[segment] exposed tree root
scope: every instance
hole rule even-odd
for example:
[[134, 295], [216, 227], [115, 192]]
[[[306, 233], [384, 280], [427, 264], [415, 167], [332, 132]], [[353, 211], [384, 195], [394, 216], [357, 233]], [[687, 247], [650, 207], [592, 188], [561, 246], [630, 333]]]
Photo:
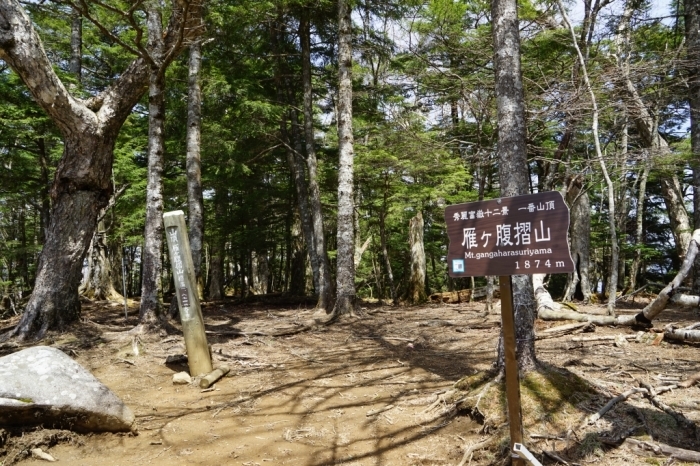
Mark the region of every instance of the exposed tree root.
[[493, 444], [498, 440], [498, 436], [490, 436], [482, 441], [475, 444], [470, 444], [466, 446], [465, 452], [461, 461], [457, 466], [464, 466], [470, 463], [474, 453], [478, 450], [485, 449], [489, 447]]

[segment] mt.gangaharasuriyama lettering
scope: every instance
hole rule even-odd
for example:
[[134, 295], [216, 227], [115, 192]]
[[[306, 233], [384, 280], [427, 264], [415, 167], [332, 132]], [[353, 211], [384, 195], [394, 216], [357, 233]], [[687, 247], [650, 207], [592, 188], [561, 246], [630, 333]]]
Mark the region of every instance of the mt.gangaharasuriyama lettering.
[[454, 205], [446, 208], [445, 217], [450, 242], [447, 259], [450, 277], [547, 273], [563, 273], [573, 271], [574, 265], [570, 255], [567, 236], [569, 224], [569, 210], [560, 193], [554, 191], [534, 194]]

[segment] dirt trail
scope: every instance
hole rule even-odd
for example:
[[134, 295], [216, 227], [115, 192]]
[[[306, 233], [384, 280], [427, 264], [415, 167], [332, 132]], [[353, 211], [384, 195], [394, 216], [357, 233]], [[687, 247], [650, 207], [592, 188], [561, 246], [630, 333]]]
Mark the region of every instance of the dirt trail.
[[[130, 340], [107, 341], [104, 335], [119, 328], [130, 329], [134, 321], [125, 326], [118, 307], [87, 305], [83, 315], [89, 322], [80, 326], [77, 334], [59, 336], [53, 344], [67, 351], [121, 397], [136, 412], [139, 435], [108, 434], [76, 436], [73, 442], [56, 445], [47, 450], [63, 464], [88, 465], [189, 465], [193, 464], [262, 465], [458, 465], [466, 444], [483, 440], [478, 423], [461, 414], [449, 421], [426, 412], [426, 407], [460, 377], [488, 369], [493, 361], [499, 330], [500, 315], [481, 316], [482, 304], [436, 305], [410, 308], [380, 307], [366, 309], [365, 319], [348, 321], [286, 337], [236, 336], [234, 332], [270, 331], [295, 325], [312, 310], [263, 305], [234, 306], [218, 304], [205, 307], [208, 335], [216, 364], [228, 364], [232, 371], [207, 392], [194, 385], [176, 386], [171, 383], [172, 375], [187, 365], [164, 365], [166, 356], [185, 353], [182, 338], [174, 334], [142, 339], [144, 354], [138, 357], [129, 353]], [[700, 370], [698, 347], [666, 344], [653, 348], [636, 343], [617, 349], [612, 343], [571, 346], [568, 336], [537, 342], [540, 359], [561, 367], [574, 364], [598, 380], [608, 381], [611, 392], [620, 391], [632, 376], [651, 381], [659, 374], [682, 376]], [[645, 459], [597, 444], [576, 461], [596, 460], [598, 464], [618, 464], [623, 455], [627, 464], [645, 464]], [[573, 417], [578, 420], [606, 400], [602, 393], [600, 399], [587, 400]], [[544, 439], [533, 444], [533, 451], [560, 450], [567, 445]], [[494, 464], [494, 454], [476, 454], [472, 464]], [[683, 400], [699, 399], [700, 389], [693, 387], [678, 396]], [[616, 429], [614, 412], [601, 421], [601, 426], [612, 431]], [[697, 406], [687, 406], [686, 416], [699, 421]], [[634, 333], [629, 329], [598, 329], [598, 333]], [[674, 313], [674, 321], [695, 318], [691, 314]], [[29, 458], [20, 464], [45, 465], [45, 461]], [[654, 414], [662, 423], [668, 421], [661, 412]], [[9, 450], [0, 463], [13, 455]], [[665, 403], [675, 402], [671, 393]]]

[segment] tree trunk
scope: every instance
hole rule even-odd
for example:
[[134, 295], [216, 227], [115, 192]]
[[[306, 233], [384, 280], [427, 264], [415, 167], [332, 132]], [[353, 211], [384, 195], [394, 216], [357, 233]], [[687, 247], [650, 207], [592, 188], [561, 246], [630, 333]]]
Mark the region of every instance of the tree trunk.
[[383, 197], [383, 203], [382, 208], [379, 214], [380, 244], [381, 242], [382, 256], [387, 276], [387, 280], [392, 304], [396, 304], [397, 302], [396, 288], [394, 284], [394, 279], [390, 259], [388, 252], [387, 243], [386, 220], [388, 209], [388, 185], [389, 183], [387, 174], [385, 174], [385, 183]]
[[583, 188], [581, 177], [577, 177], [569, 181], [565, 198], [570, 208], [570, 239], [572, 258], [576, 269], [569, 276], [564, 296], [565, 301], [580, 299], [586, 303], [590, 303], [591, 297], [591, 289], [589, 279], [590, 255], [590, 208], [588, 194]]
[[[515, 0], [493, 0], [492, 5], [495, 83], [498, 123], [498, 139], [499, 177], [501, 185], [501, 196], [505, 197], [525, 194], [529, 192], [529, 175], [527, 163], [526, 132], [523, 87], [520, 63], [520, 42], [516, 3]], [[516, 336], [516, 353], [520, 371], [527, 371], [535, 368], [536, 363], [534, 322], [535, 312], [532, 284], [529, 276], [515, 275], [512, 280]], [[503, 336], [499, 341], [498, 367], [503, 368], [505, 363], [503, 347]]]
[[609, 295], [607, 309], [609, 315], [615, 315], [615, 305], [619, 268], [619, 245], [617, 237], [615, 206], [614, 184], [609, 175], [602, 152], [598, 131], [599, 115], [596, 97], [590, 82], [584, 57], [578, 45], [575, 31], [569, 20], [564, 7], [560, 0], [558, 0], [559, 9], [568, 28], [572, 38], [572, 43], [577, 53], [583, 79], [591, 100], [592, 108], [592, 130], [597, 159], [600, 165], [607, 186], [608, 219], [611, 243], [610, 265], [609, 270], [609, 277], [607, 286]]
[[637, 278], [639, 274], [642, 261], [642, 250], [644, 243], [643, 227], [644, 215], [644, 206], [646, 195], [646, 187], [650, 171], [650, 161], [646, 152], [645, 154], [644, 167], [640, 175], [640, 179], [637, 197], [635, 235], [635, 247], [634, 258], [630, 268], [630, 273], [629, 292], [636, 292], [637, 282]]
[[82, 77], [82, 16], [80, 11], [76, 8], [72, 6], [71, 13], [71, 36], [70, 45], [71, 51], [69, 65], [69, 70], [80, 84]]
[[149, 85], [149, 133], [148, 156], [148, 175], [144, 240], [141, 297], [139, 316], [140, 323], [150, 327], [158, 324], [161, 317], [162, 290], [161, 277], [163, 241], [163, 184], [165, 111], [164, 90], [165, 86], [164, 71], [160, 66], [163, 54], [160, 11], [156, 8], [150, 8], [147, 15], [149, 39], [149, 51], [155, 63], [151, 66]]
[[[685, 30], [687, 53], [688, 81], [689, 90], [688, 90], [690, 113], [691, 149], [693, 157], [691, 165], [693, 170], [693, 195], [694, 217], [693, 221], [695, 230], [700, 228], [700, 0], [684, 0]], [[693, 292], [700, 295], [700, 258], [694, 266]]]
[[188, 88], [187, 144], [186, 168], [187, 172], [188, 216], [189, 239], [198, 293], [202, 300], [204, 283], [203, 284], [202, 264], [204, 229], [204, 211], [201, 178], [201, 160], [200, 156], [201, 144], [201, 91], [199, 83], [199, 77], [201, 65], [201, 42], [197, 41], [190, 45]]
[[308, 170], [308, 182], [309, 206], [312, 219], [313, 235], [309, 244], [317, 258], [318, 278], [317, 289], [318, 299], [317, 308], [326, 312], [331, 312], [333, 305], [333, 292], [330, 269], [330, 264], [326, 249], [324, 232], [320, 190], [318, 183], [317, 162], [315, 147], [313, 108], [313, 96], [311, 66], [311, 55], [309, 12], [308, 8], [302, 8], [299, 28], [302, 56], [303, 103], [304, 115], [304, 131], [306, 146], [306, 163]]
[[[280, 131], [286, 143], [287, 162], [291, 173], [294, 184], [301, 228], [308, 252], [313, 284], [316, 294], [321, 288], [321, 267], [314, 237], [314, 228], [306, 176], [307, 165], [302, 162], [302, 138], [300, 132], [299, 118], [290, 83], [283, 77], [291, 73], [286, 62], [282, 59], [283, 53], [280, 45], [281, 41], [280, 37], [284, 32], [284, 24], [281, 11], [271, 33], [273, 48], [277, 53], [278, 59], [275, 77], [280, 101], [288, 103], [289, 108], [287, 115], [283, 117], [280, 123]], [[301, 273], [301, 276], [294, 276], [292, 286], [296, 293], [305, 294], [306, 259], [297, 255], [295, 250], [292, 257], [294, 273]], [[288, 130], [287, 121], [292, 125]]]
[[106, 241], [106, 233], [103, 221], [99, 221], [97, 230], [94, 235], [87, 258], [88, 263], [86, 272], [82, 282], [79, 288], [79, 294], [95, 300], [103, 300], [118, 301], [123, 300], [123, 296], [116, 291], [112, 274], [112, 266]]
[[[624, 66], [620, 66], [621, 79], [615, 81], [628, 96], [628, 113], [633, 119], [644, 146], [651, 149], [651, 156], [662, 156], [669, 155], [671, 151], [666, 140], [662, 138], [658, 131], [658, 127], [654, 118], [639, 94], [634, 84], [631, 80], [628, 68]], [[679, 258], [684, 258], [687, 253], [687, 247], [691, 239], [692, 229], [691, 223], [683, 202], [681, 186], [676, 173], [664, 173], [659, 180], [662, 196], [667, 208], [667, 213], [671, 226]], [[617, 32], [620, 37], [626, 34], [629, 27], [629, 21], [634, 10], [631, 5], [626, 5], [625, 11], [621, 17]]]
[[337, 249], [337, 300], [335, 310], [336, 315], [355, 314], [356, 301], [354, 256], [354, 211], [353, 182], [354, 174], [353, 161], [354, 157], [352, 115], [352, 50], [351, 46], [352, 38], [352, 26], [350, 0], [338, 0], [338, 55], [339, 77], [338, 106], [338, 130], [339, 152], [338, 190]]
[[[80, 280], [83, 259], [93, 235], [100, 210], [107, 204], [112, 188], [110, 179], [114, 145], [119, 130], [133, 107], [143, 94], [148, 77], [148, 68], [143, 58], [136, 59], [108, 89], [86, 101], [74, 98], [56, 76], [30, 21], [20, 4], [15, 0], [4, 0], [0, 6], [0, 58], [20, 76], [35, 100], [58, 127], [64, 138], [64, 152], [57, 168], [50, 194], [53, 204], [43, 249], [39, 257], [35, 286], [24, 313], [16, 328], [4, 337], [16, 335], [23, 339], [43, 336], [48, 329], [60, 327], [79, 318], [80, 306], [77, 292]], [[164, 38], [171, 53], [170, 59], [176, 55], [181, 43], [186, 6], [178, 3], [171, 13], [167, 32]]]
[[291, 257], [290, 272], [290, 281], [288, 290], [290, 294], [298, 296], [304, 296], [306, 292], [306, 253], [304, 246], [301, 223], [298, 215], [294, 215], [294, 211], [292, 225], [290, 233], [291, 237], [291, 245], [289, 253]]
[[423, 303], [427, 301], [426, 286], [425, 282], [426, 276], [426, 263], [423, 240], [423, 231], [424, 223], [422, 213], [418, 212], [416, 216], [411, 219], [409, 223], [409, 243], [411, 250], [411, 271], [406, 298], [407, 301], [413, 304]]
[[214, 203], [215, 219], [213, 223], [213, 232], [210, 228], [211, 241], [212, 247], [211, 246], [208, 292], [208, 298], [211, 300], [222, 300], [225, 295], [224, 291], [225, 277], [225, 254], [226, 236], [222, 224], [222, 220], [226, 217], [228, 200], [227, 191], [222, 188], [217, 188], [214, 195]]
[[257, 251], [253, 251], [251, 255], [251, 292], [254, 294], [266, 294], [268, 291], [269, 269], [268, 261], [266, 253], [258, 253]]

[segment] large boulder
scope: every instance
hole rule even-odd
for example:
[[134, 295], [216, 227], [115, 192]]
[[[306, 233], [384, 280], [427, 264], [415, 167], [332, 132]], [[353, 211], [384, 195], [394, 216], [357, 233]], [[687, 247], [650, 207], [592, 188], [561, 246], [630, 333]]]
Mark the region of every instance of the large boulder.
[[42, 425], [48, 427], [69, 429], [81, 432], [110, 432], [131, 431], [134, 426], [134, 414], [117, 396], [90, 373], [66, 354], [52, 347], [36, 346], [0, 358], [0, 426], [19, 426]]

